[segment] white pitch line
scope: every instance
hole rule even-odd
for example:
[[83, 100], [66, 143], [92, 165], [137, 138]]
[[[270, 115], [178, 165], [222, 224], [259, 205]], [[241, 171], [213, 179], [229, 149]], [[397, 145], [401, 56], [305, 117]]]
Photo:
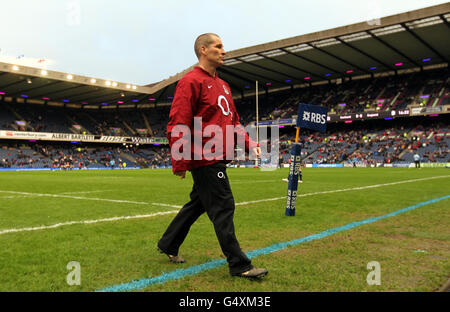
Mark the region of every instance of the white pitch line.
[[96, 198], [86, 197], [74, 196], [58, 194], [50, 194], [34, 193], [22, 192], [12, 191], [8, 191], [0, 190], [0, 193], [6, 193], [23, 195], [38, 196], [45, 197], [60, 198], [64, 198], [84, 200], [103, 201], [107, 202], [122, 203], [130, 204], [145, 205], [151, 205], [168, 207], [177, 208], [181, 208], [181, 206], [177, 205], [173, 205], [161, 203], [145, 202], [134, 201], [122, 200], [107, 199], [101, 198]]
[[181, 209], [184, 206], [179, 205], [175, 205], [160, 203], [150, 203], [151, 205], [155, 205], [164, 207], [168, 207]]
[[64, 195], [79, 194], [97, 193], [102, 192], [115, 191], [113, 190], [99, 190], [95, 191], [89, 191], [73, 192], [66, 192], [60, 193], [60, 195]]
[[[25, 195], [24, 197], [30, 196], [43, 197], [65, 198], [74, 199], [87, 200], [102, 201], [118, 203], [134, 204], [143, 205], [150, 205], [168, 207], [176, 208], [180, 208], [183, 206], [161, 203], [149, 202], [143, 202], [123, 200], [106, 199], [102, 198], [81, 197], [77, 196], [63, 195], [65, 193], [59, 194], [52, 194], [30, 193], [24, 192], [8, 191], [0, 190], [0, 193], [11, 193], [16, 194]], [[7, 197], [0, 197], [0, 199], [5, 198], [9, 198]], [[14, 198], [12, 195], [10, 198]]]
[[251, 201], [247, 201], [243, 202], [235, 203], [235, 206], [247, 205], [250, 204], [264, 202], [270, 201], [274, 201], [282, 199], [286, 199], [286, 196], [282, 197], [280, 197], [264, 199]]
[[[425, 178], [415, 179], [396, 182], [381, 184], [371, 185], [359, 187], [350, 188], [335, 190], [317, 192], [302, 194], [298, 195], [298, 197], [304, 197], [316, 195], [333, 193], [350, 191], [367, 189], [400, 184], [409, 183], [427, 180], [437, 179], [442, 178], [446, 178], [450, 177], [450, 174], [445, 176], [440, 176]], [[249, 201], [237, 203], [234, 205], [245, 205], [254, 203], [258, 203], [268, 201], [273, 201], [277, 200], [286, 199], [286, 195], [282, 197], [279, 197], [259, 200]]]
[[[33, 192], [33, 194], [18, 196], [0, 196], [0, 199], [9, 199], [26, 198], [43, 196], [45, 195], [39, 194], [34, 194]], [[58, 194], [55, 195], [62, 195], [77, 194], [96, 193], [101, 192], [105, 192], [108, 190], [100, 190], [98, 191], [93, 191], [75, 192], [66, 192]]]
[[21, 196], [2, 196], [1, 195], [0, 200], [3, 199], [11, 199], [24, 198], [28, 198], [36, 196], [34, 195], [25, 195]]
[[83, 197], [66, 195], [54, 194], [50, 194], [34, 193], [24, 192], [10, 191], [0, 190], [0, 193], [6, 193], [24, 195], [41, 196], [45, 197], [62, 198], [76, 199], [85, 200], [104, 201], [108, 202], [125, 203], [129, 203], [147, 205], [150, 203], [133, 201], [121, 200], [117, 200], [109, 199], [97, 198]]
[[178, 210], [173, 211], [159, 212], [151, 214], [143, 215], [128, 216], [118, 217], [114, 217], [94, 220], [76, 221], [65, 222], [51, 225], [49, 226], [29, 227], [25, 228], [13, 229], [4, 230], [0, 231], [0, 235], [9, 233], [13, 233], [27, 231], [34, 231], [39, 230], [50, 229], [59, 227], [67, 225], [82, 224], [90, 224], [104, 222], [109, 222], [121, 220], [130, 219], [147, 218], [156, 216], [161, 215], [169, 214], [177, 212]]
[[359, 190], [381, 187], [395, 185], [415, 182], [422, 181], [437, 179], [442, 178], [449, 178], [450, 176], [450, 175], [447, 175], [443, 176], [439, 176], [426, 178], [422, 178], [409, 180], [394, 182], [382, 184], [371, 185], [351, 188], [336, 190], [318, 192], [303, 194], [299, 195], [299, 197], [311, 196], [312, 195], [324, 194], [340, 192]]
[[237, 184], [245, 184], [252, 183], [250, 184], [257, 183], [262, 183], [275, 182], [279, 180], [275, 180], [273, 179], [271, 180], [262, 180], [246, 181], [239, 181], [241, 180], [235, 181], [230, 181], [231, 186], [232, 185]]
[[[103, 219], [80, 221], [74, 221], [55, 224], [54, 225], [34, 227], [1, 230], [0, 235], [10, 233], [39, 230], [49, 229], [58, 227], [66, 225], [79, 224], [89, 224], [103, 222], [108, 222], [129, 219], [149, 218], [154, 216], [170, 214], [178, 212], [181, 206], [163, 204], [157, 203], [153, 203], [162, 206], [175, 207], [179, 209], [170, 211], [163, 212], [159, 212], [147, 215], [139, 215], [131, 216], [115, 217]], [[450, 177], [450, 174], [445, 176], [440, 176], [408, 180], [389, 183], [372, 185], [336, 190], [308, 193], [299, 195], [299, 197], [303, 197], [324, 194], [342, 192], [367, 189], [400, 184], [436, 179], [442, 178], [446, 178]], [[256, 203], [286, 199], [286, 195], [282, 197], [279, 197], [259, 200], [236, 203], [235, 205], [245, 205], [249, 204]], [[0, 191], [1, 192], [13, 192], [11, 191]], [[85, 199], [90, 199], [88, 198], [82, 198]]]

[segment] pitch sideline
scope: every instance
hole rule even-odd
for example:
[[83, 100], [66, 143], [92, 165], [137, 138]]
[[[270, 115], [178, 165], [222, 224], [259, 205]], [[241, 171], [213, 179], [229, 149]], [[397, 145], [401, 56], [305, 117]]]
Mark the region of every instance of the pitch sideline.
[[[289, 241], [276, 243], [267, 247], [247, 252], [247, 256], [251, 259], [263, 255], [269, 254], [304, 243], [324, 238], [340, 232], [345, 231], [364, 225], [388, 218], [393, 217], [406, 212], [450, 198], [450, 194], [445, 196], [418, 203], [414, 205], [386, 214], [350, 223], [345, 225], [330, 229], [314, 234]], [[174, 270], [157, 276], [139, 279], [124, 283], [111, 286], [96, 290], [94, 292], [118, 292], [142, 290], [155, 284], [163, 284], [170, 281], [182, 279], [187, 276], [191, 276], [196, 275], [204, 271], [220, 267], [226, 263], [225, 259], [209, 261], [201, 264], [191, 266], [187, 268]]]
[[[18, 228], [0, 230], [0, 235], [20, 232], [42, 230], [55, 228], [67, 225], [80, 224], [92, 224], [96, 223], [117, 221], [121, 220], [147, 218], [179, 212], [182, 206], [159, 203], [154, 203], [138, 202], [122, 200], [112, 200], [95, 198], [68, 196], [62, 195], [30, 193], [10, 191], [4, 191], [0, 190], [0, 194], [2, 192], [6, 193], [31, 194], [41, 196], [59, 197], [80, 199], [93, 200], [102, 200], [115, 202], [139, 204], [154, 205], [177, 208], [178, 209], [164, 212], [159, 212], [145, 215], [125, 216], [91, 220], [71, 221], [45, 226]], [[450, 177], [450, 175], [446, 175], [444, 176], [440, 176], [416, 179], [400, 181], [388, 183], [364, 186], [360, 187], [350, 188], [335, 190], [316, 192], [298, 195], [298, 197], [303, 197], [310, 196], [333, 193], [367, 189], [415, 182]], [[251, 201], [241, 202], [234, 204], [237, 206], [247, 205], [249, 204], [286, 199], [286, 195], [282, 197], [280, 197]]]

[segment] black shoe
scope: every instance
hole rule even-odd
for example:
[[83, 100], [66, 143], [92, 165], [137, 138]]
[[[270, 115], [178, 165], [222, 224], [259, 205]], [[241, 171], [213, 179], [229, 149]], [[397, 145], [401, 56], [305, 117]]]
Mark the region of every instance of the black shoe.
[[259, 278], [264, 276], [268, 274], [268, 270], [267, 270], [263, 268], [253, 268], [245, 272], [232, 274], [234, 276], [236, 276], [248, 278]]
[[180, 263], [184, 263], [186, 262], [185, 259], [177, 255], [171, 255], [165, 252], [161, 249], [158, 246], [158, 250], [159, 252], [167, 255], [170, 261], [170, 262], [178, 264]]

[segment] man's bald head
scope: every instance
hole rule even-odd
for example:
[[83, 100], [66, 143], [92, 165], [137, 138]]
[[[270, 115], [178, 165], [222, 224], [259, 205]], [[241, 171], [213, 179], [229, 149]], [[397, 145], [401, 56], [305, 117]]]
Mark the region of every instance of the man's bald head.
[[195, 41], [194, 48], [195, 53], [198, 59], [200, 59], [201, 51], [201, 47], [203, 46], [207, 47], [214, 42], [214, 37], [220, 38], [217, 34], [211, 33], [204, 33], [206, 34], [199, 35]]

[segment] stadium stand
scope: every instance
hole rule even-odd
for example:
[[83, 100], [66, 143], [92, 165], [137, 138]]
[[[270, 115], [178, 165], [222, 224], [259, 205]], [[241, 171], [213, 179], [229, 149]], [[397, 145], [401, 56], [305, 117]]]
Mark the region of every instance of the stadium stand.
[[[379, 25], [369, 25], [364, 22], [227, 52], [224, 66], [218, 68], [218, 73], [231, 87], [242, 124], [248, 126], [255, 122], [255, 80], [259, 87], [259, 121], [275, 124], [280, 123], [280, 161], [286, 163], [295, 133], [292, 121], [296, 118], [298, 102], [328, 107], [329, 112], [328, 132], [324, 134], [302, 131], [300, 139], [303, 145], [302, 155], [305, 163], [385, 164], [407, 164], [412, 161], [413, 152], [419, 152], [425, 162], [448, 163], [450, 95], [449, 52], [445, 39], [450, 33], [450, 17], [448, 3], [431, 7], [381, 18]], [[111, 160], [130, 168], [158, 168], [170, 166], [170, 152], [167, 147], [166, 130], [170, 108], [177, 82], [191, 67], [163, 81], [143, 86], [108, 81], [98, 78], [73, 75], [66, 80], [67, 74], [48, 70], [43, 77], [41, 69], [0, 62], [0, 166], [8, 168], [78, 168], [109, 168]], [[252, 161], [242, 161], [241, 164], [251, 165]]]
[[[450, 78], [448, 68], [419, 73], [354, 81], [336, 85], [325, 85], [296, 90], [270, 94], [261, 104], [260, 114], [263, 120], [274, 120], [294, 117], [296, 113], [297, 103], [302, 102], [327, 106], [332, 114], [358, 113], [367, 109], [381, 111], [397, 109], [405, 109], [408, 105], [417, 104], [422, 107], [439, 107], [446, 104], [450, 96], [449, 84]], [[371, 124], [366, 122], [361, 129], [345, 128], [334, 132], [333, 127], [324, 135], [313, 133], [302, 136], [304, 163], [363, 163], [367, 165], [391, 163], [411, 163], [414, 150], [423, 155], [423, 162], [449, 162], [448, 146], [450, 138], [450, 129], [443, 123], [417, 125], [402, 121], [391, 127], [367, 127]], [[152, 109], [140, 110], [132, 109], [117, 111], [84, 110], [19, 103], [9, 103], [1, 102], [0, 124], [4, 130], [64, 133], [79, 133], [112, 136], [166, 136], [166, 128], [170, 106], [165, 106]], [[3, 141], [0, 153], [0, 166], [6, 168], [110, 168], [110, 160], [114, 159], [118, 167], [125, 163], [127, 168], [144, 167], [158, 168], [170, 166], [170, 154], [167, 147], [151, 146], [122, 145], [118, 148], [107, 146], [80, 146], [81, 143], [24, 143]], [[246, 125], [255, 120], [254, 98], [246, 98], [235, 101], [241, 116], [241, 122]], [[290, 142], [294, 140], [293, 127], [288, 127], [290, 132], [281, 134], [280, 156], [282, 163], [288, 163]], [[252, 161], [241, 161], [240, 165], [250, 165]], [[418, 121], [425, 123], [426, 119]]]
[[114, 147], [106, 145], [73, 143], [63, 143], [41, 142], [37, 143], [14, 141], [2, 141], [0, 151], [0, 168], [35, 168], [64, 169], [111, 168], [110, 160], [114, 160], [115, 164], [114, 168], [168, 168], [170, 165], [170, 154], [167, 148], [146, 147], [133, 145]]
[[165, 136], [165, 125], [167, 125], [169, 109], [165, 107], [152, 110], [143, 110], [139, 111], [135, 110], [107, 111], [89, 111], [85, 110], [69, 109], [61, 107], [49, 107], [38, 105], [34, 105], [19, 103], [8, 103], [2, 102], [1, 105], [0, 125], [3, 130], [30, 131], [37, 132], [72, 133], [80, 133], [95, 134], [113, 136]]
[[[415, 120], [404, 119], [393, 126], [389, 126], [389, 121], [379, 121], [375, 123], [363, 122], [350, 126], [344, 125], [349, 129], [343, 129], [342, 125], [330, 128], [326, 134], [311, 133], [303, 135], [299, 138], [302, 145], [304, 163], [316, 164], [325, 163], [331, 164], [338, 163], [351, 163], [356, 162], [366, 166], [381, 164], [408, 164], [413, 162], [413, 153], [418, 152], [422, 157], [424, 162], [439, 162], [446, 163], [450, 162], [449, 146], [450, 142], [450, 129], [448, 125], [448, 117], [441, 120], [429, 120], [422, 118], [411, 118]], [[283, 163], [288, 164], [290, 146], [295, 137], [295, 131], [290, 130], [280, 136], [280, 151]]]
[[[291, 118], [292, 115], [296, 115], [296, 104], [300, 102], [316, 105], [326, 106], [331, 114], [340, 114], [358, 113], [366, 110], [381, 111], [400, 110], [415, 104], [421, 107], [439, 107], [448, 103], [450, 96], [450, 76], [448, 68], [396, 76], [360, 80], [347, 82], [339, 85], [329, 85], [315, 86], [305, 89], [298, 89], [291, 92], [287, 91], [275, 96], [271, 95], [266, 101], [271, 104], [264, 106], [261, 113], [262, 120]], [[254, 120], [254, 99], [243, 99], [236, 104], [248, 108], [241, 118], [246, 123]]]
[[[440, 121], [424, 117], [415, 118], [397, 119], [395, 126], [390, 126], [388, 121], [360, 121], [359, 125], [355, 123], [351, 125], [341, 124], [329, 124], [329, 131], [324, 134], [306, 132], [300, 136], [300, 141], [303, 145], [304, 163], [346, 163], [361, 162], [368, 166], [379, 163], [411, 163], [414, 150], [424, 157], [424, 162], [450, 162], [448, 146], [450, 142], [450, 130], [448, 126], [448, 118]], [[0, 166], [6, 168], [99, 168], [108, 168], [110, 160], [114, 159], [117, 165], [125, 163], [127, 168], [141, 167], [162, 168], [170, 166], [170, 152], [168, 147], [130, 144], [113, 147], [106, 145], [74, 143], [48, 142], [26, 142], [3, 140], [1, 144], [0, 155]], [[82, 126], [95, 134], [103, 134], [102, 129], [109, 124], [103, 119], [118, 115], [112, 113], [99, 115], [93, 114], [86, 118]], [[290, 147], [295, 135], [294, 127], [286, 127], [280, 131], [280, 152], [281, 162], [286, 164], [288, 160]], [[152, 126], [157, 131], [163, 131], [168, 116], [161, 114], [156, 120], [161, 122]], [[26, 118], [26, 123], [34, 130], [33, 126], [38, 127], [42, 119], [35, 112], [26, 116], [38, 116], [38, 119]], [[51, 129], [68, 132], [70, 124], [63, 130], [61, 122], [49, 125]], [[133, 127], [138, 122], [131, 122], [133, 114], [124, 115]], [[134, 112], [134, 118], [139, 118], [144, 112]], [[252, 161], [243, 161], [240, 165], [251, 165]], [[286, 103], [285, 96], [281, 95], [281, 103]], [[247, 119], [255, 118], [250, 112]], [[80, 116], [80, 112], [72, 118]], [[49, 129], [41, 126], [42, 130]], [[102, 126], [102, 121], [106, 126]]]

